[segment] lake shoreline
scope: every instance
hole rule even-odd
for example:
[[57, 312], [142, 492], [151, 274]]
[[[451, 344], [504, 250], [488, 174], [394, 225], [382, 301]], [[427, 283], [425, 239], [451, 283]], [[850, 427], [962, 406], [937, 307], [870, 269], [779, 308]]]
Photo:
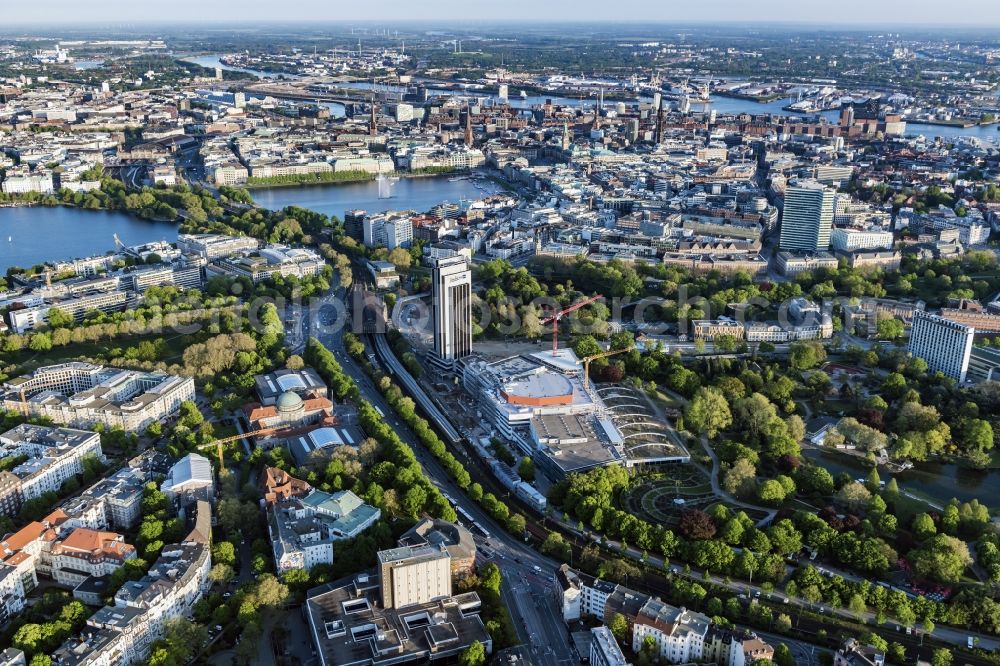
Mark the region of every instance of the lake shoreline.
[[55, 209], [62, 208], [71, 209], [88, 212], [101, 212], [120, 213], [134, 218], [141, 221], [146, 221], [156, 223], [173, 223], [179, 225], [185, 220], [179, 215], [174, 218], [155, 218], [143, 217], [136, 214], [132, 211], [113, 208], [88, 208], [61, 201], [55, 204], [49, 204], [37, 201], [29, 202], [8, 201], [0, 203], [0, 209], [33, 208], [39, 207]]
[[[286, 188], [345, 185], [374, 182], [377, 180], [377, 175], [372, 175], [371, 177], [329, 181], [311, 181], [287, 183], [263, 184], [246, 184], [233, 186], [253, 191]], [[420, 179], [452, 177], [460, 176], [475, 177], [475, 170], [456, 170], [443, 173], [431, 173], [391, 172], [384, 175], [391, 178], [410, 179]]]

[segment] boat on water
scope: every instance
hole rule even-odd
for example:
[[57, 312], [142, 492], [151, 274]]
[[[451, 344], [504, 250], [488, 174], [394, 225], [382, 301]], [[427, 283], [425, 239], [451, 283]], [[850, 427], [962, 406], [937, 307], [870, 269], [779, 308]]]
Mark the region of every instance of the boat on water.
[[521, 92], [520, 90], [520, 97], [523, 99], [527, 99], [528, 95], [526, 91], [522, 90]]

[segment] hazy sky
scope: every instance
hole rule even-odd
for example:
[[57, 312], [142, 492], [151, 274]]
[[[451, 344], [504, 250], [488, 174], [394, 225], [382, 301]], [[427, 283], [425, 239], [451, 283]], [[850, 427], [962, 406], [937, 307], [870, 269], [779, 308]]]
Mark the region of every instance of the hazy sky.
[[331, 21], [488, 20], [576, 20], [662, 22], [707, 21], [806, 22], [824, 24], [877, 24], [1000, 25], [1000, 0], [834, 0], [827, 2], [812, 0], [706, 0], [699, 2], [684, 0], [372, 0], [368, 2], [353, 0], [172, 0], [165, 2], [142, 0], [47, 0], [43, 2], [3, 0], [2, 23], [58, 23], [93, 22], [121, 24], [131, 22]]

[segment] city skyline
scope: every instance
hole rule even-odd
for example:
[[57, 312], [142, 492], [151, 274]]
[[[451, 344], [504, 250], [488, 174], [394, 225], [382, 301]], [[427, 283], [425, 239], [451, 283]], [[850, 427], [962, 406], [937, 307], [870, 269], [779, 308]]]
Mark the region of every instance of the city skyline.
[[[242, 5], [239, 20], [242, 24], [265, 21], [300, 22], [328, 22], [373, 21], [388, 23], [452, 20], [457, 21], [510, 21], [515, 15], [534, 22], [633, 22], [732, 24], [741, 22], [803, 24], [833, 26], [922, 25], [948, 26], [971, 25], [982, 27], [1000, 24], [1000, 8], [983, 0], [957, 0], [946, 7], [929, 1], [868, 3], [858, 0], [844, 0], [833, 18], [824, 7], [806, 3], [791, 7], [779, 0], [766, 0], [750, 5], [729, 0], [707, 6], [658, 6], [638, 0], [628, 0], [610, 5], [593, 2], [571, 2], [559, 0], [541, 5], [523, 0], [511, 0], [500, 13], [495, 5], [454, 0], [434, 0], [416, 5], [398, 0], [387, 0], [376, 8], [363, 5], [337, 7], [333, 12], [322, 3], [308, 0], [277, 11], [271, 3], [252, 2]], [[15, 6], [7, 8], [4, 19], [8, 25], [51, 25], [112, 23], [200, 23], [233, 22], [233, 15], [222, 6], [217, 9], [187, 0], [161, 7], [150, 7], [114, 0], [85, 8], [69, 0], [57, 0], [46, 5], [44, 12], [32, 6]]]

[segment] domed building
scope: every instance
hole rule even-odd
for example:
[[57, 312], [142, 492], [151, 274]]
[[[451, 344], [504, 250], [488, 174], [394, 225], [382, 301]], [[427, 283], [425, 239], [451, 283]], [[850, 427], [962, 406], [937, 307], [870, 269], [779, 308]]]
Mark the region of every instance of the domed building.
[[303, 399], [297, 394], [291, 391], [285, 391], [279, 395], [276, 401], [275, 406], [279, 416], [283, 420], [295, 420], [301, 416], [305, 409]]
[[245, 406], [245, 414], [253, 430], [271, 429], [276, 431], [257, 438], [258, 445], [269, 447], [285, 438], [303, 433], [318, 427], [334, 425], [336, 420], [333, 414], [333, 403], [324, 395], [319, 395], [311, 392], [303, 395], [293, 390], [285, 390], [278, 395], [273, 404], [267, 405], [256, 403]]

